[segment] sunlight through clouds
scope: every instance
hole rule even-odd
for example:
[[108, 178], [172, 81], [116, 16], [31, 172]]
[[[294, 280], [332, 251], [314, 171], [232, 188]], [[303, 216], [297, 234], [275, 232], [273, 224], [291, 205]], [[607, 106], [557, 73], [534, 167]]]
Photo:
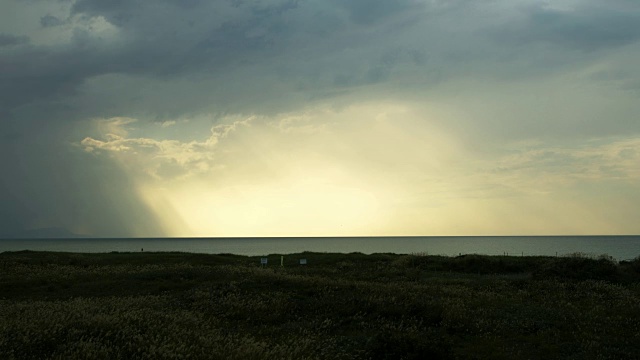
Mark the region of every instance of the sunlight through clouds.
[[[403, 105], [383, 104], [363, 104], [338, 111], [323, 109], [310, 110], [301, 115], [289, 114], [273, 117], [253, 117], [213, 126], [209, 138], [186, 141], [127, 138], [113, 133], [123, 134], [133, 122], [115, 118], [106, 122], [117, 129], [110, 129], [103, 140], [87, 137], [80, 144], [97, 156], [114, 156], [137, 180], [140, 191], [151, 204], [157, 196], [166, 199], [160, 203], [170, 206], [171, 217], [178, 215], [187, 228], [174, 230], [174, 234], [191, 235], [245, 236], [255, 233], [272, 235], [357, 234], [383, 231], [392, 199], [416, 186], [401, 179], [406, 172], [434, 172], [453, 155], [455, 147], [443, 134], [419, 122], [420, 116]], [[181, 175], [169, 177], [160, 171], [171, 163], [179, 164]], [[169, 224], [172, 218], [164, 215], [164, 208], [154, 208]]]
[[27, 236], [34, 230], [52, 228], [95, 236], [369, 235], [640, 234], [640, 223], [632, 216], [640, 211], [640, 121], [640, 70], [640, 6], [629, 0], [495, 1], [384, 0], [159, 2], [79, 0], [61, 1], [8, 1], [0, 2], [0, 166], [4, 175], [0, 180], [0, 237]]
[[[438, 234], [495, 234], [498, 223], [504, 234], [516, 232], [589, 233], [601, 228], [614, 233], [617, 226], [602, 221], [598, 213], [609, 211], [607, 204], [601, 204], [601, 210], [586, 209], [565, 198], [577, 186], [606, 182], [613, 186], [634, 186], [639, 178], [640, 142], [637, 138], [596, 140], [571, 147], [536, 143], [517, 143], [495, 147], [498, 157], [470, 151], [452, 135], [437, 125], [446, 112], [414, 106], [410, 103], [364, 103], [337, 110], [322, 108], [311, 109], [299, 114], [290, 113], [273, 116], [228, 117], [211, 127], [208, 137], [180, 141], [130, 137], [128, 129], [139, 123], [131, 119], [115, 118], [96, 122], [105, 139], [85, 138], [80, 144], [96, 156], [112, 156], [135, 178], [139, 193], [175, 236], [285, 236], [395, 234], [433, 233]], [[584, 194], [585, 202], [593, 195]]]

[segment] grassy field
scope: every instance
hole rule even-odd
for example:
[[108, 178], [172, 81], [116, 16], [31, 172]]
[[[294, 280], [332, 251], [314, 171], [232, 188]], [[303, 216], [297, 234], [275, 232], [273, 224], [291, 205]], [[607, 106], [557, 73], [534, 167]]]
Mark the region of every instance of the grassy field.
[[[119, 359], [494, 359], [640, 359], [640, 259], [619, 264], [606, 258], [592, 259], [577, 257], [495, 257], [470, 255], [455, 257], [417, 255], [309, 253], [286, 255], [284, 267], [280, 267], [280, 255], [269, 255], [269, 266], [261, 267], [259, 257], [173, 253], [131, 253], [85, 254], [40, 252], [6, 252], [0, 254], [0, 359]], [[298, 265], [301, 258], [307, 259], [308, 265]]]

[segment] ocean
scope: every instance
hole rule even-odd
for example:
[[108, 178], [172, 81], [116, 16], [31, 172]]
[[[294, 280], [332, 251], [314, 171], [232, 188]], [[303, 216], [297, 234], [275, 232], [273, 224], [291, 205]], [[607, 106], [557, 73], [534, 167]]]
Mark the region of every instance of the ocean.
[[244, 238], [124, 238], [115, 239], [95, 238], [69, 239], [0, 239], [0, 252], [25, 250], [91, 253], [148, 251], [153, 252], [181, 252], [217, 254], [226, 253], [245, 255], [261, 255], [298, 253], [303, 251], [348, 253], [357, 252], [368, 254], [375, 253], [422, 254], [456, 256], [462, 254], [506, 255], [513, 256], [562, 256], [575, 253], [582, 253], [588, 256], [596, 256], [607, 254], [617, 260], [628, 260], [640, 256], [640, 236], [477, 236], [445, 237], [417, 236], [415, 237], [328, 237]]

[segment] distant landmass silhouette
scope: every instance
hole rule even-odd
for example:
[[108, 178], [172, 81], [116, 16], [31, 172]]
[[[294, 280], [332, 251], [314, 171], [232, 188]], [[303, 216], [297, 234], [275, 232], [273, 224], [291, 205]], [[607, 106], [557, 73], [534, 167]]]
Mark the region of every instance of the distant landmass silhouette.
[[48, 228], [42, 228], [25, 230], [18, 232], [7, 234], [0, 235], [0, 238], [13, 238], [15, 239], [32, 238], [44, 239], [49, 238], [85, 238], [91, 236], [76, 234], [72, 232], [67, 229], [59, 227], [50, 227]]

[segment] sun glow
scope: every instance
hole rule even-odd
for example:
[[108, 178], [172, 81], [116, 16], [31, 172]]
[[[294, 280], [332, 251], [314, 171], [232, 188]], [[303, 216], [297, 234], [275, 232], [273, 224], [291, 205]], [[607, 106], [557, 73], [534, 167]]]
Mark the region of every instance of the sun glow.
[[[424, 223], [419, 214], [408, 219], [397, 204], [416, 203], [415, 188], [432, 188], [433, 176], [443, 177], [442, 165], [455, 157], [456, 145], [447, 135], [425, 120], [430, 117], [401, 104], [364, 104], [335, 111], [324, 109], [269, 118], [233, 118], [215, 126], [209, 139], [178, 143], [148, 139], [121, 139], [133, 150], [121, 151], [116, 140], [104, 141], [85, 139], [84, 144], [94, 149], [122, 153], [120, 158], [130, 171], [145, 171], [139, 177], [139, 193], [164, 225], [168, 235], [214, 237], [240, 236], [355, 236], [398, 234], [393, 222], [412, 222], [414, 226], [422, 227]], [[207, 165], [202, 172], [198, 166], [203, 162]], [[310, 128], [307, 123], [319, 125]]]
[[173, 213], [166, 213], [161, 209], [156, 208], [174, 236], [309, 236], [360, 235], [374, 232], [376, 220], [381, 216], [381, 208], [376, 194], [364, 186], [326, 175], [322, 176], [302, 176], [271, 183], [248, 185], [229, 185], [218, 188], [206, 183], [193, 183], [178, 189], [166, 190], [158, 189], [147, 191], [147, 198], [165, 197], [166, 203]]

